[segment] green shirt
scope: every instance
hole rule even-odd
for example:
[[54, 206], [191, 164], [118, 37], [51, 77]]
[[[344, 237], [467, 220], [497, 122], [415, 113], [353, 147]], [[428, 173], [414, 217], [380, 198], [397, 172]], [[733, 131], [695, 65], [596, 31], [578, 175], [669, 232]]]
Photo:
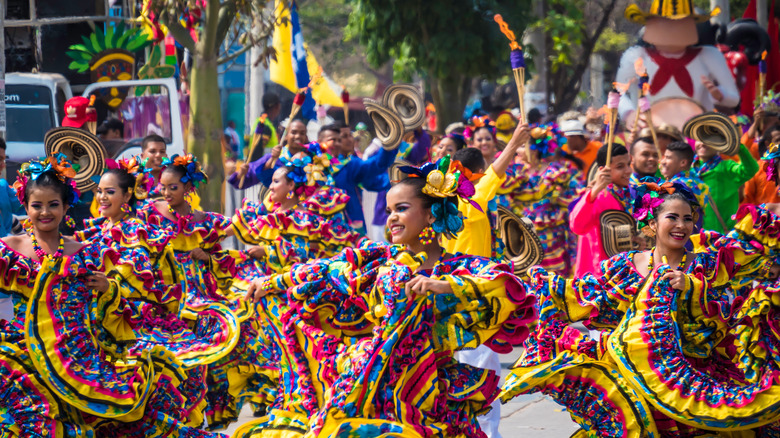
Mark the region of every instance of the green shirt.
[[[750, 152], [744, 145], [740, 145], [738, 155], [741, 161], [723, 160], [714, 169], [698, 175], [709, 188], [712, 199], [728, 229], [724, 230], [709, 202], [706, 202], [703, 220], [703, 229], [721, 232], [727, 232], [734, 227], [735, 221], [730, 218], [737, 212], [739, 205], [739, 193], [740, 187], [757, 173], [759, 168], [758, 164]], [[694, 167], [698, 168], [704, 164], [700, 159]]]

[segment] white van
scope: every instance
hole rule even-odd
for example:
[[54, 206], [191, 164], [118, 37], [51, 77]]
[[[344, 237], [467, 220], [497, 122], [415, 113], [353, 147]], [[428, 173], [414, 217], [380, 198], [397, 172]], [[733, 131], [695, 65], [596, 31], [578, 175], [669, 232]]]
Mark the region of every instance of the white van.
[[43, 141], [46, 132], [52, 128], [60, 126], [64, 115], [64, 103], [73, 96], [69, 83], [65, 77], [56, 73], [7, 73], [5, 81], [5, 95], [7, 130], [6, 135], [7, 151], [7, 157], [10, 167], [15, 167], [33, 158], [44, 156], [45, 152]]

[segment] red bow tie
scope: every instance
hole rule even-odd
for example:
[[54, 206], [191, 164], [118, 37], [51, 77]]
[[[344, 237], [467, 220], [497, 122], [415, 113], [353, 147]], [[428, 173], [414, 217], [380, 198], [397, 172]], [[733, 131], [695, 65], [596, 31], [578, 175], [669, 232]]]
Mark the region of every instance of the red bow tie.
[[651, 58], [658, 66], [658, 70], [653, 77], [650, 84], [650, 94], [655, 95], [663, 89], [672, 77], [684, 93], [689, 97], [693, 97], [694, 88], [692, 79], [686, 67], [691, 61], [697, 57], [701, 50], [700, 48], [689, 48], [681, 58], [667, 58], [660, 54], [656, 49], [648, 48], [647, 52]]

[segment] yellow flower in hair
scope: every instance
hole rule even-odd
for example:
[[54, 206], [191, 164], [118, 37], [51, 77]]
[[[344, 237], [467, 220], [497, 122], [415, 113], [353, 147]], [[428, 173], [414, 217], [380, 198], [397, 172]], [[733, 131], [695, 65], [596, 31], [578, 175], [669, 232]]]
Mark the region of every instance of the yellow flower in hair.
[[423, 192], [431, 196], [442, 198], [450, 197], [454, 195], [458, 185], [459, 173], [453, 173], [447, 172], [446, 174], [440, 170], [436, 169], [428, 173], [426, 180], [427, 183], [423, 189]]

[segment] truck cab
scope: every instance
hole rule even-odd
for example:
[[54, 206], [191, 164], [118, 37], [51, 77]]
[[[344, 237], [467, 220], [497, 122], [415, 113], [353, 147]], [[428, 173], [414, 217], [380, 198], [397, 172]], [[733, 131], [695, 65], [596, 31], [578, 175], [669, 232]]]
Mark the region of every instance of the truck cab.
[[69, 83], [65, 77], [56, 73], [7, 73], [5, 81], [5, 95], [7, 130], [6, 137], [7, 148], [6, 152], [9, 168], [17, 168], [22, 163], [46, 155], [43, 141], [46, 132], [52, 128], [60, 126], [64, 115], [64, 103], [73, 96]]

